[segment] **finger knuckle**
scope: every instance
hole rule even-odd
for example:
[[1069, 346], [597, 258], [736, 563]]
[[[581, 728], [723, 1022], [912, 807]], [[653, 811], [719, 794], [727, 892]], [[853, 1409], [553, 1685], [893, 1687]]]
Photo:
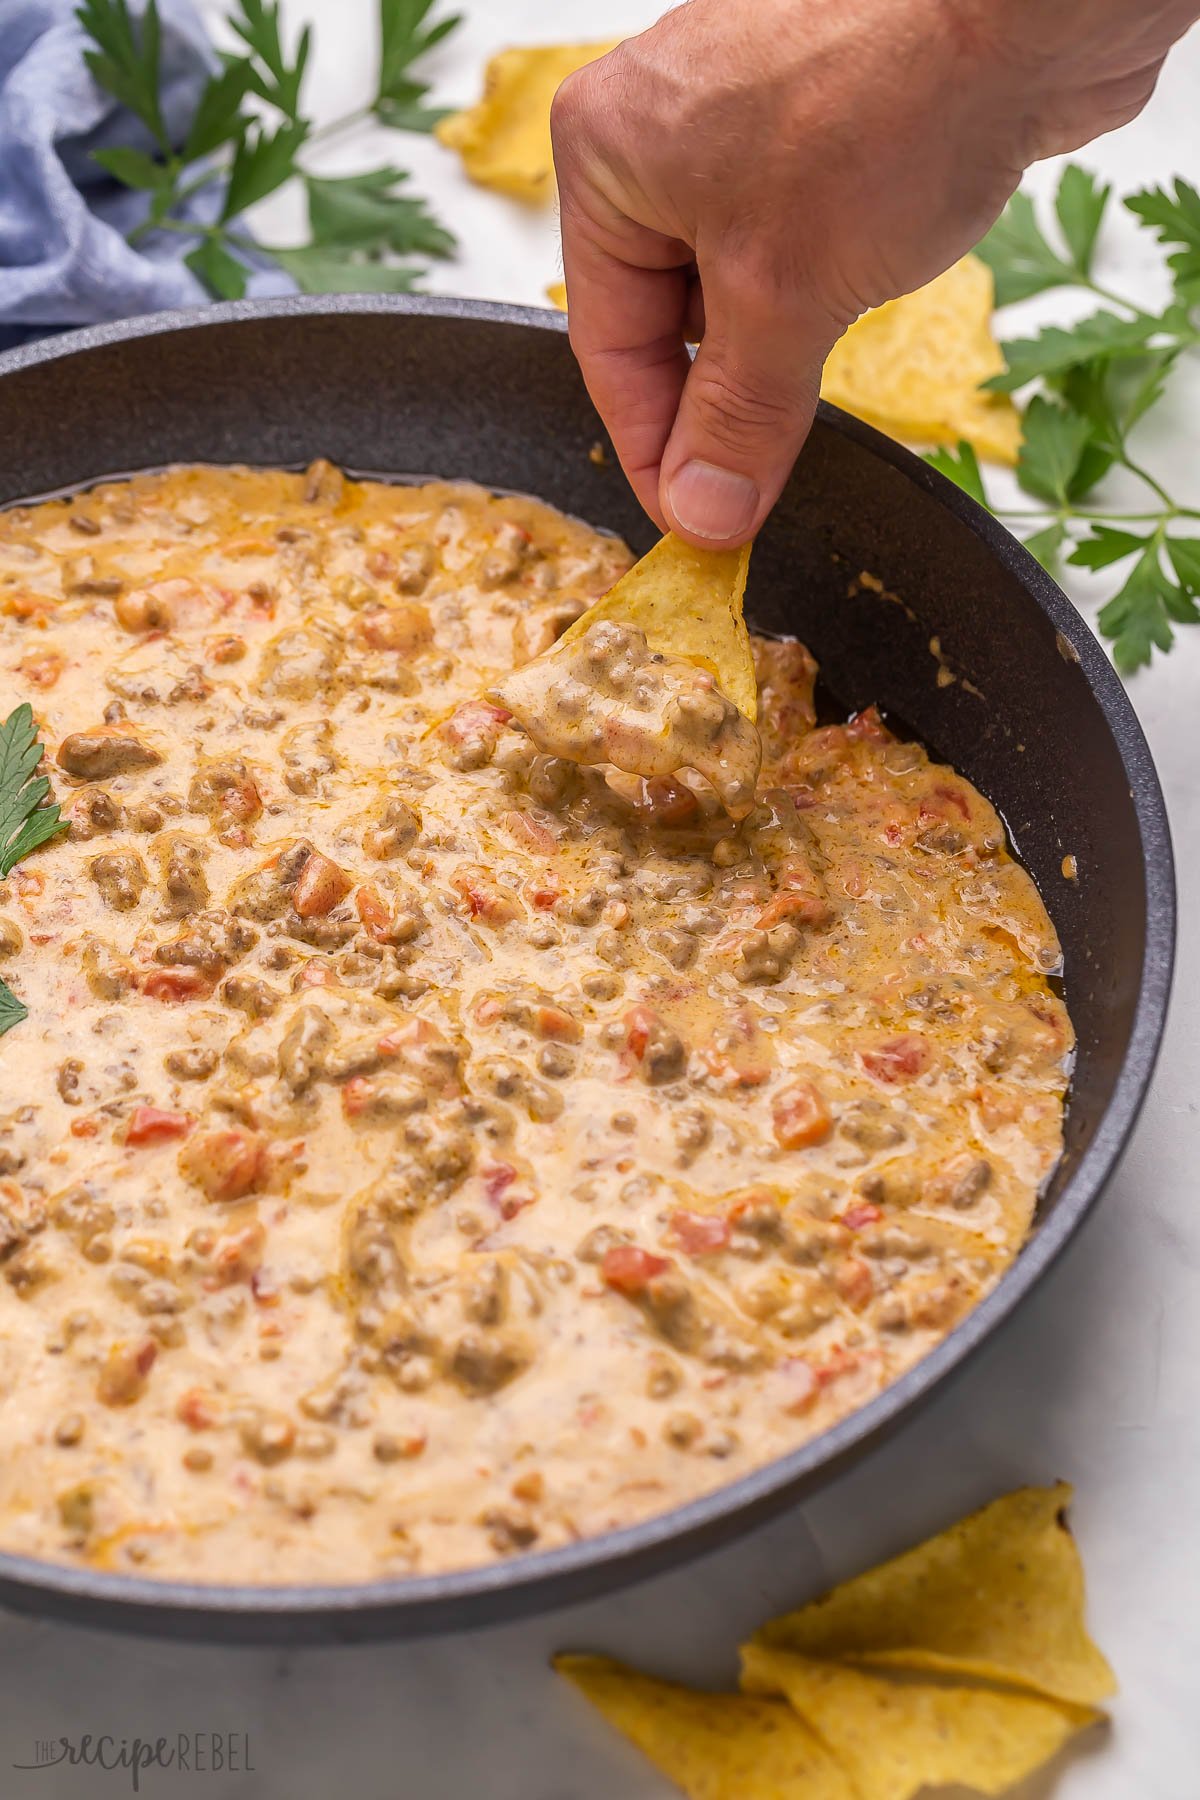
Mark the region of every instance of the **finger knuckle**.
[[790, 395], [726, 371], [694, 369], [689, 380], [689, 398], [700, 426], [712, 439], [731, 449], [761, 446], [764, 440], [773, 440], [791, 418], [795, 409]]
[[567, 76], [557, 89], [551, 101], [550, 118], [552, 138], [556, 145], [567, 140], [581, 127], [588, 108], [587, 69], [583, 68]]

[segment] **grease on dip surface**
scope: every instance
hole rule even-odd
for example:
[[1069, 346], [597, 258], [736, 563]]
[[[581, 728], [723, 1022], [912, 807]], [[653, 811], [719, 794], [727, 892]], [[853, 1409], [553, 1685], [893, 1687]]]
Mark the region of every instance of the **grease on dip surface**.
[[354, 484], [321, 463], [305, 474], [198, 468], [142, 476], [0, 515], [0, 664], [9, 701], [31, 698], [71, 830], [0, 883], [0, 966], [31, 1015], [0, 1042], [0, 1545], [78, 1563], [209, 1581], [339, 1580], [444, 1569], [565, 1542], [654, 1514], [763, 1464], [864, 1402], [937, 1343], [1013, 1259], [1058, 1152], [1071, 1027], [1048, 979], [1059, 953], [1048, 917], [986, 800], [867, 711], [843, 726], [814, 727], [811, 659], [798, 643], [757, 642], [764, 758], [755, 808], [735, 827], [706, 782], [578, 767], [539, 749], [503, 708], [476, 698], [544, 649], [629, 563], [623, 547], [540, 504], [463, 487]]

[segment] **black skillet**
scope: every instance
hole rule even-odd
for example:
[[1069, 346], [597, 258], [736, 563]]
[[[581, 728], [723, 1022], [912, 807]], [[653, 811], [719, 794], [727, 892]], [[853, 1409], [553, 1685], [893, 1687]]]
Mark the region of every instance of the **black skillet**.
[[[565, 1603], [692, 1557], [794, 1502], [899, 1422], [1005, 1320], [1081, 1224], [1117, 1163], [1147, 1088], [1163, 1028], [1173, 956], [1174, 877], [1163, 800], [1146, 743], [1122, 686], [1085, 625], [1052, 580], [992, 517], [909, 453], [863, 424], [823, 405], [799, 465], [755, 549], [747, 607], [757, 626], [801, 636], [819, 657], [827, 692], [843, 712], [875, 702], [974, 782], [1000, 809], [1063, 938], [1067, 995], [1079, 1039], [1062, 1162], [1048, 1186], [1031, 1238], [994, 1292], [927, 1358], [861, 1411], [798, 1450], [695, 1502], [612, 1535], [463, 1572], [342, 1587], [215, 1587], [95, 1572], [0, 1554], [0, 1600], [27, 1611], [190, 1639], [328, 1641], [466, 1628]], [[452, 476], [537, 495], [646, 549], [654, 535], [611, 459], [599, 467], [587, 453], [601, 435], [556, 314], [467, 301], [355, 296], [231, 304], [86, 330], [0, 356], [0, 504], [174, 460], [296, 465], [320, 454], [358, 471]], [[3, 1100], [19, 1101], [19, 1064], [0, 1054]]]

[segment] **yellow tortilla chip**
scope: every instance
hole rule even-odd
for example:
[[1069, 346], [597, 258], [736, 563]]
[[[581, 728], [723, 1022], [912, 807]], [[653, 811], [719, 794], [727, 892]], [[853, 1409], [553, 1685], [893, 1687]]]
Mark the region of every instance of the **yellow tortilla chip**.
[[1006, 366], [991, 329], [995, 287], [990, 269], [970, 254], [922, 289], [871, 310], [854, 323], [834, 347], [826, 363], [821, 388], [822, 397], [896, 437], [953, 445], [967, 439], [981, 456], [1012, 466], [1016, 460], [1021, 437], [1020, 417], [1009, 396], [979, 391], [981, 384]]
[[613, 49], [619, 40], [598, 43], [519, 48], [502, 51], [487, 64], [483, 96], [477, 105], [441, 120], [435, 129], [439, 141], [461, 154], [467, 175], [476, 182], [534, 204], [550, 197], [554, 188], [549, 108], [556, 90], [569, 75]]
[[644, 633], [651, 650], [688, 659], [713, 672], [723, 692], [753, 724], [757, 718], [757, 687], [749, 635], [742, 610], [751, 545], [735, 550], [701, 550], [669, 533], [563, 634], [560, 643], [572, 641], [602, 620], [634, 625]]
[[692, 1800], [857, 1800], [854, 1788], [834, 1758], [785, 1702], [739, 1695], [696, 1692], [643, 1675], [602, 1657], [560, 1656], [554, 1666]]
[[547, 297], [556, 308], [563, 311], [567, 311], [567, 296], [565, 280], [547, 285], [546, 292]]
[[1073, 1490], [1062, 1483], [1050, 1488], [1023, 1488], [998, 1500], [917, 1547], [849, 1581], [804, 1608], [768, 1623], [756, 1635], [755, 1644], [811, 1657], [835, 1658], [864, 1664], [965, 1675], [1014, 1684], [1063, 1701], [1091, 1705], [1116, 1691], [1112, 1670], [1086, 1631], [1084, 1576], [1077, 1548], [1062, 1515]]
[[924, 1788], [959, 1783], [986, 1795], [1001, 1794], [1053, 1756], [1071, 1736], [1098, 1717], [1092, 1710], [1027, 1695], [925, 1681], [897, 1679], [766, 1649], [752, 1643], [743, 1649], [743, 1687], [756, 1694], [780, 1693], [848, 1771], [857, 1800], [908, 1800]]

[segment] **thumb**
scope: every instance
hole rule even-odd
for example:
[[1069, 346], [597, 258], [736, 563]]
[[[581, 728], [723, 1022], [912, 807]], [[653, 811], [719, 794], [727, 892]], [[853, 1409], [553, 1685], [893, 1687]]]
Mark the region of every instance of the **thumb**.
[[835, 326], [785, 310], [780, 302], [765, 307], [758, 297], [731, 305], [705, 285], [706, 330], [686, 380], [675, 421], [662, 457], [659, 490], [660, 507], [671, 529], [686, 540], [709, 548], [741, 545], [756, 533], [777, 499], [811, 427], [819, 391], [823, 361], [837, 334]]

